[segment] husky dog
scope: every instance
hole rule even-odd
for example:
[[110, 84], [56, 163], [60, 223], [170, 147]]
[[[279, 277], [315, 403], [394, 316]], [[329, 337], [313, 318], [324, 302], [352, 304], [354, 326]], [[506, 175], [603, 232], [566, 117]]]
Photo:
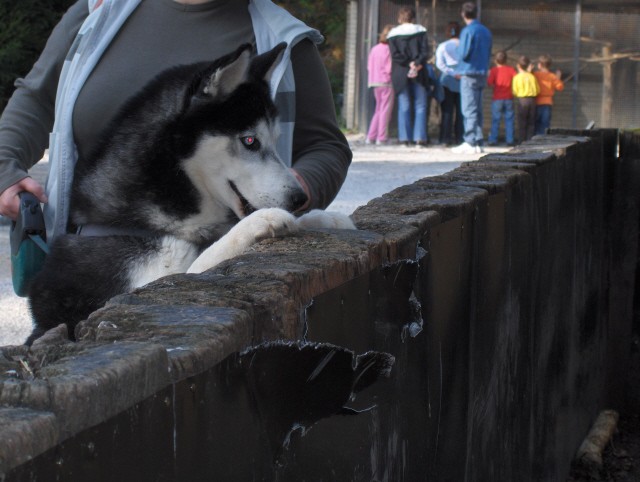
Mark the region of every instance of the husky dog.
[[109, 126], [93, 154], [77, 164], [70, 201], [70, 219], [79, 234], [60, 235], [53, 243], [43, 269], [31, 285], [29, 299], [35, 327], [26, 344], [31, 343], [49, 329], [66, 322], [73, 340], [75, 325], [116, 295], [134, 289], [167, 274], [201, 272], [241, 253], [254, 243], [267, 237], [283, 235], [302, 227], [356, 228], [347, 216], [321, 211], [297, 218], [290, 213], [307, 203], [306, 193], [276, 153], [278, 126], [276, 109], [270, 95], [269, 80], [286, 44], [280, 44], [269, 52], [253, 57], [251, 45], [243, 45], [234, 52], [213, 62], [175, 67], [162, 73], [129, 101]]

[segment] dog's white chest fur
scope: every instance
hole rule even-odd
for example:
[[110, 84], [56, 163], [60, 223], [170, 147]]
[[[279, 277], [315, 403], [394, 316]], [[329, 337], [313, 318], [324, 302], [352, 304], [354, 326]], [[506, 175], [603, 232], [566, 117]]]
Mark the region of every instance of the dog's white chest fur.
[[160, 249], [155, 253], [143, 258], [139, 258], [135, 264], [131, 267], [129, 274], [130, 290], [142, 286], [163, 276], [179, 273], [184, 273], [192, 263], [198, 257], [198, 252], [194, 244], [177, 238], [172, 236], [166, 236], [162, 238]]

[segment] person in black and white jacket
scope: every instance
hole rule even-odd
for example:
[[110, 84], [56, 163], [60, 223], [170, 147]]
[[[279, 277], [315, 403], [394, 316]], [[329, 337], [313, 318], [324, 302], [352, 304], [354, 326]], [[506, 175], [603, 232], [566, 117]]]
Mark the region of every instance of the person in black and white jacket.
[[398, 138], [400, 143], [407, 145], [415, 143], [420, 146], [427, 146], [427, 88], [429, 84], [429, 77], [424, 67], [429, 57], [429, 51], [426, 28], [421, 25], [414, 23], [416, 18], [415, 11], [409, 7], [402, 7], [398, 14], [398, 21], [399, 25], [390, 31], [387, 37], [392, 56], [392, 82], [394, 90], [398, 97]]

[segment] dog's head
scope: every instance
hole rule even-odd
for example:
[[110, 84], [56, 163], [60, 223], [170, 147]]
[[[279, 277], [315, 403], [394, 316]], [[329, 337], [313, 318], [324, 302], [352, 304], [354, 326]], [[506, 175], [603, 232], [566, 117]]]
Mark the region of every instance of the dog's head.
[[259, 208], [278, 207], [292, 211], [302, 206], [308, 198], [290, 170], [282, 161], [275, 150], [279, 132], [276, 108], [270, 94], [269, 81], [274, 70], [281, 59], [285, 44], [280, 44], [270, 51], [252, 58], [251, 46], [245, 45], [197, 74], [189, 91], [180, 131], [187, 150], [184, 154], [183, 168], [200, 194], [204, 210], [209, 205], [223, 206], [240, 219]]

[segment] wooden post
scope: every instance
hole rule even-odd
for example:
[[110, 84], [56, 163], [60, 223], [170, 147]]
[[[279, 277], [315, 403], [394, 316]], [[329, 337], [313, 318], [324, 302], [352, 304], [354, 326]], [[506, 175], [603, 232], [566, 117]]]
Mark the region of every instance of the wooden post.
[[356, 83], [357, 61], [358, 17], [358, 1], [350, 1], [347, 5], [347, 29], [345, 45], [345, 56], [344, 93], [342, 110], [342, 114], [345, 124], [348, 129], [353, 129], [359, 126], [356, 120], [357, 92], [358, 92]]
[[579, 83], [580, 61], [580, 48], [581, 26], [582, 7], [581, 0], [576, 0], [576, 9], [574, 19], [574, 50], [573, 71], [574, 79], [573, 77], [572, 102], [572, 128], [576, 129], [579, 104]]
[[[610, 127], [612, 118], [613, 96], [613, 77], [612, 73], [614, 60], [606, 60], [602, 63], [603, 71], [603, 85], [601, 111], [600, 127]], [[612, 50], [610, 45], [605, 45], [602, 49], [602, 55], [603, 59], [611, 59]]]

